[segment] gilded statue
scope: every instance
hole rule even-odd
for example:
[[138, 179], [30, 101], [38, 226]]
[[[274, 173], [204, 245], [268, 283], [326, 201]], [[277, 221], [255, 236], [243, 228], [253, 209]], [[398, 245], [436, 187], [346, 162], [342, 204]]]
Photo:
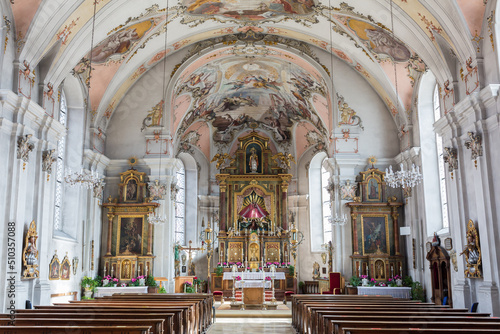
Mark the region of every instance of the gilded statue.
[[464, 255], [467, 263], [467, 268], [465, 271], [465, 277], [481, 277], [482, 275], [480, 270], [481, 262], [481, 251], [479, 246], [478, 233], [473, 221], [469, 220], [467, 227], [467, 243], [464, 249], [459, 255]]
[[252, 173], [256, 173], [258, 169], [258, 167], [259, 161], [257, 153], [256, 155], [256, 150], [253, 146], [250, 150], [251, 154], [249, 158], [249, 163], [250, 169]]

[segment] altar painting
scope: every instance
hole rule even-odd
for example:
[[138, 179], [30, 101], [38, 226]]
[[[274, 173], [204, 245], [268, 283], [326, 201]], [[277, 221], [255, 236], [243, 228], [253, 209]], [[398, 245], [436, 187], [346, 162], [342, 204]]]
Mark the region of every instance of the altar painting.
[[117, 254], [130, 255], [134, 254], [137, 255], [142, 255], [142, 248], [143, 224], [144, 216], [137, 216], [135, 217], [120, 217], [118, 227], [118, 239]]
[[362, 223], [361, 225], [362, 229], [363, 255], [367, 254], [371, 254], [378, 253], [388, 254], [390, 249], [389, 241], [389, 237], [388, 220], [387, 215], [362, 215], [361, 218]]
[[195, 15], [204, 15], [208, 16], [215, 15], [220, 15], [229, 18], [248, 21], [257, 21], [272, 18], [277, 16], [300, 15], [306, 15], [314, 12], [314, 4], [313, 0], [260, 0], [256, 1], [248, 0], [183, 0], [183, 5], [187, 7], [187, 13]]

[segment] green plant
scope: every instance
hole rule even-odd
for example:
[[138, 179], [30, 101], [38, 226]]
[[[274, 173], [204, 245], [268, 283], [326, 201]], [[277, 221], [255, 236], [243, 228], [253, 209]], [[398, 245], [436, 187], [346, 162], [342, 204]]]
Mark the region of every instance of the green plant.
[[221, 276], [223, 274], [224, 270], [225, 269], [221, 266], [217, 266], [214, 270], [214, 272], [215, 272], [217, 276]]
[[165, 287], [162, 286], [159, 290], [158, 293], [161, 293], [166, 294], [167, 292], [165, 288]]
[[377, 281], [373, 278], [371, 278], [371, 279], [368, 283], [369, 286], [372, 287], [376, 285], [377, 285]]
[[418, 300], [424, 302], [426, 302], [426, 299], [423, 287], [421, 283], [417, 281], [416, 281], [412, 283], [411, 290], [412, 300]]
[[390, 287], [397, 287], [397, 283], [395, 279], [393, 279], [389, 278], [388, 281], [387, 285]]
[[408, 287], [412, 287], [413, 281], [412, 277], [410, 276], [405, 276], [403, 279], [403, 286]]
[[95, 287], [101, 287], [102, 285], [102, 277], [98, 275], [96, 275], [94, 279], [95, 285]]
[[355, 286], [360, 286], [361, 284], [361, 279], [357, 276], [352, 276], [349, 281], [352, 286], [357, 287]]
[[287, 268], [289, 269], [289, 274], [290, 276], [294, 276], [295, 270], [295, 269], [293, 265], [291, 265]]
[[81, 284], [82, 288], [89, 289], [93, 289], [96, 285], [96, 284], [95, 280], [88, 276], [84, 276], [82, 279]]
[[158, 286], [155, 280], [154, 281], [154, 277], [150, 275], [148, 275], [145, 282], [145, 285], [149, 287], [158, 287]]

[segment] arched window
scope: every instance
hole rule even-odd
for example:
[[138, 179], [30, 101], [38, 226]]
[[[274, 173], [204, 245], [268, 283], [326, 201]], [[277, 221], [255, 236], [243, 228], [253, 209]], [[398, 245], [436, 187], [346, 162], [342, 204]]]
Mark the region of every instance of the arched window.
[[184, 164], [176, 173], [176, 184], [178, 191], [175, 200], [175, 242], [184, 245], [185, 243], [185, 173]]
[[[53, 227], [55, 231], [63, 231], [62, 220], [63, 187], [64, 177], [64, 161], [66, 146], [66, 138], [64, 135], [58, 142], [57, 152], [56, 173], [55, 200], [54, 221], [54, 225]], [[59, 113], [59, 121], [61, 125], [66, 126], [67, 120], [67, 105], [65, 95], [61, 92], [60, 98]]]
[[[436, 133], [436, 146], [438, 159], [439, 179], [439, 183], [441, 202], [442, 224], [442, 228], [449, 228], [448, 210], [446, 188], [445, 172], [445, 168], [443, 156], [443, 148], [442, 139], [440, 135]], [[434, 91], [434, 97], [433, 101], [434, 107], [434, 121], [439, 120], [441, 116], [440, 111], [440, 101], [438, 85], [436, 85]]]
[[330, 174], [322, 164], [321, 173], [322, 201], [323, 233], [323, 243], [327, 243], [332, 240], [332, 225], [330, 222], [331, 216], [331, 198], [330, 194], [327, 189], [329, 184]]
[[323, 167], [326, 157], [326, 153], [322, 152], [315, 155], [312, 159], [309, 166], [309, 201], [310, 221], [311, 251], [321, 251], [321, 245], [331, 240], [331, 224], [328, 222], [331, 215], [330, 204], [330, 196], [328, 192], [325, 188], [328, 184], [330, 173]]

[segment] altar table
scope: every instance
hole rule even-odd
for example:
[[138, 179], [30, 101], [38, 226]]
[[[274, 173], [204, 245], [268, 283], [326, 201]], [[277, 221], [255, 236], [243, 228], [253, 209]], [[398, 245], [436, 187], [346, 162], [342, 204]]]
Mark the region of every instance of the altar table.
[[135, 287], [97, 287], [95, 288], [94, 297], [99, 297], [110, 296], [116, 293], [148, 293], [148, 287], [146, 286], [139, 286]]
[[249, 281], [236, 281], [235, 284], [235, 288], [261, 288], [265, 286], [266, 289], [270, 289], [271, 287], [271, 281], [268, 281], [262, 282], [262, 280], [251, 280]]
[[394, 298], [398, 298], [411, 299], [411, 287], [366, 287], [358, 286], [358, 295], [390, 295]]
[[[237, 272], [235, 276], [240, 276], [244, 281], [251, 280], [263, 280], [265, 276], [266, 277], [272, 277], [270, 272]], [[274, 278], [276, 280], [285, 280], [285, 273], [283, 272], [276, 272]], [[232, 280], [233, 278], [233, 273], [231, 272], [224, 272], [223, 275], [223, 280]]]

